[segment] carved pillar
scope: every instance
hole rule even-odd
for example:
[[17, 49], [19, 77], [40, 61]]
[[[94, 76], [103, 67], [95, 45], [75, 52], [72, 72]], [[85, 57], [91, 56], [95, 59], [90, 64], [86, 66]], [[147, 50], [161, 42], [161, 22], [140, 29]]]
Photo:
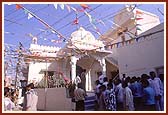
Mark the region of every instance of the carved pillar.
[[75, 56], [71, 56], [71, 79], [73, 82], [76, 77], [76, 68], [77, 58]]

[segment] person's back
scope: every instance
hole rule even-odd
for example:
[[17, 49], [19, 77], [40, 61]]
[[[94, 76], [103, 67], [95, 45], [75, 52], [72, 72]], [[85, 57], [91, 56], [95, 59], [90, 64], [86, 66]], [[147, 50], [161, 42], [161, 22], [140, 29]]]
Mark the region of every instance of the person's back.
[[144, 80], [142, 83], [143, 87], [144, 87], [143, 94], [144, 108], [144, 110], [148, 111], [152, 111], [156, 110], [155, 105], [155, 94], [154, 89], [149, 86], [149, 84], [148, 80]]
[[78, 88], [74, 90], [74, 96], [76, 103], [76, 111], [84, 111], [85, 109], [84, 102], [86, 94], [84, 90], [81, 88], [82, 86], [78, 84]]
[[129, 88], [127, 82], [124, 82], [122, 85], [123, 89], [123, 93], [124, 97], [123, 100], [123, 104], [124, 110], [129, 111], [133, 111], [135, 109], [134, 106], [133, 97], [131, 89]]
[[154, 90], [150, 87], [146, 87], [145, 89], [144, 87], [144, 101], [145, 103], [143, 104], [147, 105], [151, 105], [155, 104], [155, 94]]
[[26, 111], [37, 111], [37, 106], [38, 98], [37, 93], [34, 89], [34, 85], [35, 84], [32, 83], [28, 84], [27, 89], [28, 91], [26, 93], [27, 102]]
[[28, 106], [27, 111], [37, 111], [37, 107], [38, 97], [36, 92], [32, 89], [28, 92], [27, 93], [27, 108]]
[[85, 98], [85, 91], [83, 89], [79, 88], [78, 88], [74, 90], [74, 96], [76, 101], [84, 100]]

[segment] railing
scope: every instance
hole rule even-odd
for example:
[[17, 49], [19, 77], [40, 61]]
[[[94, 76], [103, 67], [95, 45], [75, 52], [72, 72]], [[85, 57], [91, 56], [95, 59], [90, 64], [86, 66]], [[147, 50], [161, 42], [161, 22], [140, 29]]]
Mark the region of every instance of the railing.
[[119, 76], [119, 72], [112, 80], [112, 81], [116, 80]]

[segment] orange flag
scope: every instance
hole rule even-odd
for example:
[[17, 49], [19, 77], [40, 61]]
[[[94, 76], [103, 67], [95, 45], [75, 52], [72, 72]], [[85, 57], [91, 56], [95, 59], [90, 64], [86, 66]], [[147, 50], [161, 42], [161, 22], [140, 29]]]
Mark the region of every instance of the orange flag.
[[89, 9], [89, 6], [85, 4], [80, 4], [81, 7], [85, 10], [85, 9]]
[[139, 13], [140, 15], [144, 13], [138, 10], [136, 10], [136, 14], [138, 15]]
[[22, 6], [18, 4], [16, 4], [16, 9], [18, 10], [22, 8]]

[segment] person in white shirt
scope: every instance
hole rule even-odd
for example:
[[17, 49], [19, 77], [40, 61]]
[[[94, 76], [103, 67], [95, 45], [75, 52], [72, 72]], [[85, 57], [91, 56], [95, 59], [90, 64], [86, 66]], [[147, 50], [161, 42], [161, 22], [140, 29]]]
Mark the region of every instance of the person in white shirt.
[[161, 111], [161, 98], [163, 94], [162, 91], [162, 83], [159, 77], [156, 77], [156, 75], [154, 71], [152, 71], [149, 73], [152, 80], [151, 81], [151, 86], [154, 90], [155, 91], [155, 95], [156, 109], [157, 111]]
[[27, 97], [26, 95], [27, 99], [27, 105], [26, 103], [27, 107], [26, 105], [26, 111], [37, 111], [37, 106], [38, 98], [37, 93], [34, 89], [34, 84], [33, 83], [29, 83], [31, 84], [27, 85], [27, 89], [28, 91], [26, 93]]
[[4, 111], [13, 111], [15, 107], [15, 104], [11, 101], [10, 96], [9, 90], [11, 90], [7, 87], [5, 87], [4, 90], [4, 97], [5, 95], [4, 100]]
[[124, 96], [123, 101], [123, 106], [125, 111], [134, 111], [135, 110], [134, 105], [132, 92], [130, 88], [128, 87], [128, 83], [127, 82], [123, 82], [122, 84], [123, 90], [123, 95], [124, 93], [123, 98]]

